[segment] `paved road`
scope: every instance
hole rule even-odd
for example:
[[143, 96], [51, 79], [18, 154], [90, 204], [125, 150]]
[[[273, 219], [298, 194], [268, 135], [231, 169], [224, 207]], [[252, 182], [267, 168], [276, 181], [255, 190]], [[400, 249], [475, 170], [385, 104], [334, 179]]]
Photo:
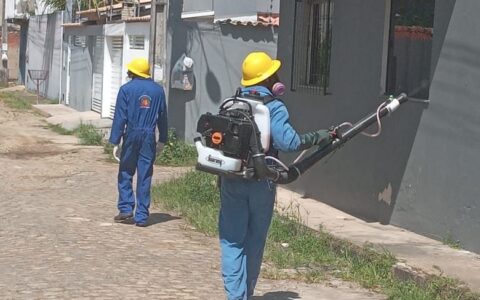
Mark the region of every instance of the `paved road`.
[[[78, 146], [75, 137], [58, 135], [45, 128], [45, 124], [41, 117], [31, 113], [12, 112], [0, 104], [0, 299], [225, 299], [219, 273], [219, 256], [217, 240], [188, 229], [184, 220], [153, 208], [151, 219], [152, 225], [146, 228], [111, 223], [115, 212], [116, 190], [115, 186], [116, 166], [106, 162], [101, 147]], [[310, 285], [288, 281], [275, 281], [262, 279], [258, 287], [258, 299], [383, 299], [384, 297], [341, 283], [327, 285]], [[159, 182], [178, 174], [178, 170], [166, 168], [156, 168], [155, 181]]]

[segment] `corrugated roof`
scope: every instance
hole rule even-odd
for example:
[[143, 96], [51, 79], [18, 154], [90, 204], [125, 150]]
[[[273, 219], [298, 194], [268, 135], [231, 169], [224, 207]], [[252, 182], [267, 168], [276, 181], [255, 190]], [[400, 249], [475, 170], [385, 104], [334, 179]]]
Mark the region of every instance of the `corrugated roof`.
[[[123, 8], [124, 2], [123, 2], [112, 5], [113, 6], [111, 8], [110, 5], [103, 6], [98, 8], [98, 11], [101, 12], [107, 11], [111, 9], [119, 9]], [[97, 9], [93, 8], [93, 9], [84, 10], [76, 12], [79, 14], [79, 15], [97, 12]], [[137, 0], [137, 4], [147, 4], [151, 3], [151, 0]]]
[[260, 26], [267, 27], [269, 26], [278, 27], [280, 18], [279, 18], [278, 14], [258, 14], [256, 18], [256, 20], [248, 20], [248, 18], [241, 17], [237, 18], [233, 18], [219, 19], [216, 20], [216, 23], [221, 24], [230, 24], [236, 26]]
[[395, 37], [400, 38], [407, 38], [415, 40], [431, 40], [433, 37], [433, 28], [429, 28], [417, 26], [395, 26]]

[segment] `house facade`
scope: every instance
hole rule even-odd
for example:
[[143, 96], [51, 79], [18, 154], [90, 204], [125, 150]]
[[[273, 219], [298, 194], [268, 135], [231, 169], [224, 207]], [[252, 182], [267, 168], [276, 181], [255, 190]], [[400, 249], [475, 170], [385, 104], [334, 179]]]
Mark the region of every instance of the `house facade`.
[[[169, 125], [175, 129], [179, 137], [184, 138], [188, 143], [193, 143], [193, 138], [198, 135], [196, 131], [197, 121], [202, 113], [217, 111], [220, 104], [226, 97], [232, 96], [240, 85], [242, 61], [250, 51], [265, 51], [275, 57], [277, 50], [278, 18], [279, 1], [264, 1], [260, 0], [238, 1], [234, 0], [224, 1], [186, 1], [170, 1], [167, 25], [167, 79], [165, 83], [167, 92], [169, 115]], [[194, 60], [191, 70], [194, 79], [193, 86], [187, 90], [175, 84], [175, 66], [181, 64], [185, 56]]]
[[127, 64], [133, 57], [143, 57], [148, 58], [150, 34], [149, 16], [136, 16], [134, 12], [130, 15], [125, 15], [125, 8], [131, 7], [116, 6], [118, 20], [104, 21], [103, 9], [100, 9], [98, 14], [90, 10], [78, 12], [78, 16], [87, 16], [84, 21], [64, 24], [64, 45], [66, 61], [63, 77], [65, 82], [65, 87], [62, 93], [64, 103], [80, 111], [94, 111], [100, 114], [102, 118], [113, 118], [117, 96], [120, 86], [127, 82]]
[[282, 24], [279, 31], [278, 56], [283, 62], [281, 78], [291, 87], [284, 99], [290, 110], [292, 122], [299, 131], [306, 131], [338, 125], [346, 121], [355, 122], [374, 110], [389, 94], [408, 93], [412, 100], [401, 107], [397, 113], [383, 121], [381, 136], [373, 140], [359, 135], [333, 155], [316, 166], [290, 187], [306, 196], [314, 198], [369, 221], [397, 225], [440, 240], [455, 240], [465, 249], [480, 251], [480, 190], [477, 182], [480, 174], [479, 144], [480, 121], [480, 98], [477, 83], [480, 79], [480, 66], [476, 58], [480, 50], [480, 25], [474, 13], [480, 9], [480, 2], [472, 0], [419, 1], [409, 0], [359, 0], [345, 1], [323, 0], [281, 1], [280, 14]]

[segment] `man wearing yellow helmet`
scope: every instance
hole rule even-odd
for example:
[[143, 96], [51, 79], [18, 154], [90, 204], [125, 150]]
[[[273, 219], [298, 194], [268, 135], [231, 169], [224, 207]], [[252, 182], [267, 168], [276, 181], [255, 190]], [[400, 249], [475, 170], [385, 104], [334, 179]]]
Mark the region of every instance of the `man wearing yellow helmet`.
[[[119, 193], [118, 204], [119, 214], [113, 218], [117, 222], [129, 221], [133, 217], [136, 225], [143, 227], [148, 225], [148, 221], [150, 201], [150, 189], [155, 158], [160, 154], [167, 139], [168, 126], [165, 94], [163, 88], [150, 78], [150, 70], [148, 61], [144, 58], [135, 58], [128, 65], [128, 76], [132, 79], [120, 88], [117, 98], [115, 112], [109, 142], [117, 147], [123, 137], [123, 145], [120, 157], [120, 163], [118, 177], [118, 189]], [[132, 179], [137, 171], [137, 177], [136, 200], [132, 186]], [[157, 143], [155, 132], [156, 126], [159, 131], [159, 139]]]
[[[267, 181], [255, 181], [238, 178], [221, 177], [221, 206], [219, 218], [219, 229], [222, 258], [222, 272], [226, 294], [229, 300], [245, 300], [253, 296], [256, 283], [259, 275], [268, 229], [272, 218], [276, 189], [274, 183]], [[334, 138], [334, 134], [326, 130], [321, 130], [299, 135], [290, 124], [288, 112], [284, 104], [278, 97], [284, 93], [285, 85], [280, 82], [277, 72], [281, 66], [281, 61], [272, 59], [268, 54], [262, 52], [252, 52], [245, 58], [242, 68], [242, 85], [246, 87], [240, 90], [240, 95], [245, 96], [250, 95], [267, 99], [266, 104], [270, 113], [271, 133], [271, 145], [268, 156], [278, 156], [278, 151], [291, 152], [306, 149], [312, 146], [330, 142]]]

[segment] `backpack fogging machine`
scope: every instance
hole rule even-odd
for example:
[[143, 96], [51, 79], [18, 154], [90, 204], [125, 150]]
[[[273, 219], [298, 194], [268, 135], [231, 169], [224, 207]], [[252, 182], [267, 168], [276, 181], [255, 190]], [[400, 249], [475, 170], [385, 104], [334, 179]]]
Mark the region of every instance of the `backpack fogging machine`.
[[[237, 95], [226, 99], [220, 107], [219, 113], [215, 115], [208, 113], [201, 116], [197, 125], [197, 131], [201, 136], [194, 139], [198, 155], [196, 169], [217, 175], [257, 180], [270, 180], [279, 184], [289, 184], [297, 179], [319, 161], [342, 146], [358, 134], [362, 134], [372, 137], [378, 136], [381, 131], [381, 119], [397, 110], [400, 106], [408, 100], [407, 95], [403, 93], [396, 97], [391, 97], [378, 106], [377, 110], [354, 124], [346, 122], [329, 129], [335, 134], [333, 140], [307, 155], [305, 150], [290, 166], [286, 165], [273, 156], [268, 156], [270, 143], [270, 120], [269, 111], [265, 104], [272, 100], [259, 97], [250, 97]], [[378, 123], [378, 131], [374, 134], [368, 134], [363, 131], [374, 123]]]

